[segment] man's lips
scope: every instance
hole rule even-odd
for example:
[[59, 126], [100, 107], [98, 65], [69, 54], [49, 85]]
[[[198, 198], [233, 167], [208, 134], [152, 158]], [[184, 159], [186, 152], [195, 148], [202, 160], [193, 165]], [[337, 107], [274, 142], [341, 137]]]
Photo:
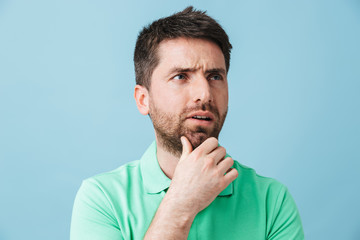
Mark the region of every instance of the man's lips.
[[215, 119], [214, 114], [208, 111], [197, 111], [189, 114], [186, 118], [187, 119], [202, 121], [212, 122]]

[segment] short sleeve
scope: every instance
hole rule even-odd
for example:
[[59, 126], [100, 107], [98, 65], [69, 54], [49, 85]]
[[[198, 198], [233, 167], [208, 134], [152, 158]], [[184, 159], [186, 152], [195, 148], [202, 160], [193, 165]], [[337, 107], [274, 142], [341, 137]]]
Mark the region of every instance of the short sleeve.
[[298, 210], [294, 201], [292, 197], [285, 186], [282, 186], [279, 191], [275, 203], [270, 206], [271, 210], [269, 212], [268, 218], [269, 224], [267, 240], [303, 240], [304, 236], [303, 229], [300, 216]]
[[121, 232], [114, 214], [114, 210], [111, 203], [102, 189], [94, 180], [88, 179], [83, 182], [76, 196], [74, 204], [71, 223], [70, 238], [72, 240], [122, 240], [123, 238]]

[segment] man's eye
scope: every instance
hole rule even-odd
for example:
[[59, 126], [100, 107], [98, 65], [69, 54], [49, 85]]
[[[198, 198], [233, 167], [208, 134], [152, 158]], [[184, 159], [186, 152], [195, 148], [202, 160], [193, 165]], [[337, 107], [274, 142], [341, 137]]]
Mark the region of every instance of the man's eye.
[[186, 79], [186, 76], [183, 74], [179, 74], [177, 75], [172, 79], [178, 80], [182, 80]]
[[210, 78], [210, 80], [222, 80], [223, 79], [221, 75], [215, 74], [216, 75], [211, 75]]

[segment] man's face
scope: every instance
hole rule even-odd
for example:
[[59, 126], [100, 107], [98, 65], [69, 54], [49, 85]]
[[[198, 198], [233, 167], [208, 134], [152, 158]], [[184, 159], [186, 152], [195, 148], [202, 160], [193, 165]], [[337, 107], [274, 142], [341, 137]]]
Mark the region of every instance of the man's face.
[[181, 136], [185, 136], [189, 139], [194, 149], [209, 137], [218, 137], [226, 116], [228, 105], [228, 91], [227, 76], [224, 57], [219, 47], [211, 41], [200, 39], [177, 38], [170, 40], [166, 40], [160, 43], [158, 50], [159, 63], [153, 72], [149, 92], [149, 113], [154, 126], [158, 143], [175, 155], [180, 155], [182, 151]]

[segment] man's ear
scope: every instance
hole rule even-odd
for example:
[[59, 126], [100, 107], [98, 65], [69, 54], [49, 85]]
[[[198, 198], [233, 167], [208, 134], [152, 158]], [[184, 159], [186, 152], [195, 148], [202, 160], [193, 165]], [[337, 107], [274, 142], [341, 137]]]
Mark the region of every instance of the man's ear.
[[134, 92], [134, 96], [136, 103], [138, 109], [140, 113], [144, 115], [148, 115], [149, 113], [149, 93], [147, 89], [143, 86], [139, 85], [136, 85], [135, 88]]

